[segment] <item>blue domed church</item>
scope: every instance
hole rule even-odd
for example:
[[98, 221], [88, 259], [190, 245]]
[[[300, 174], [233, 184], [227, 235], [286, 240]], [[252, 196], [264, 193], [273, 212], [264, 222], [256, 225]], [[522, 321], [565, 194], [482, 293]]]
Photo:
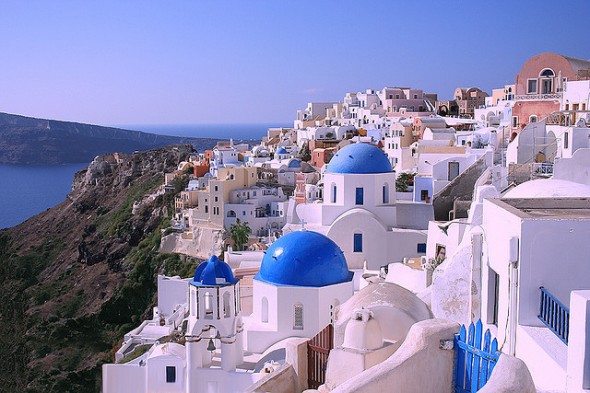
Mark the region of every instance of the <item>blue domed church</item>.
[[320, 233], [309, 231], [296, 231], [279, 238], [266, 252], [261, 264], [260, 271], [253, 279], [253, 315], [244, 318], [246, 338], [246, 350], [253, 352], [263, 352], [275, 343], [290, 337], [312, 337], [333, 321], [335, 307], [348, 299], [353, 293], [352, 272], [349, 271], [344, 254], [335, 242]]
[[404, 257], [417, 257], [425, 254], [427, 221], [434, 219], [431, 205], [413, 203], [409, 201], [397, 201], [396, 196], [396, 175], [385, 153], [375, 145], [360, 143], [352, 143], [339, 150], [325, 167], [323, 175], [323, 203], [303, 203], [296, 206], [293, 220], [284, 227], [284, 233], [301, 228], [302, 221], [307, 229], [325, 234], [337, 244], [343, 251], [350, 269], [356, 272], [361, 272], [365, 266], [371, 270], [377, 270], [382, 266], [395, 262], [401, 262]]

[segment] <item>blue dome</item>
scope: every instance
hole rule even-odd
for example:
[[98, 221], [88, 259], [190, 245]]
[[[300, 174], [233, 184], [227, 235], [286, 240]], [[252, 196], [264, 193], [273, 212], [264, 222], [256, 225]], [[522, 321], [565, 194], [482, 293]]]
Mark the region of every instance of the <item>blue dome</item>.
[[278, 149], [277, 150], [275, 154], [289, 154], [283, 147], [281, 147]]
[[208, 260], [200, 263], [195, 272], [194, 277], [189, 283], [196, 286], [222, 286], [231, 285], [237, 283], [238, 279], [235, 278], [229, 265], [223, 261], [219, 260], [216, 256], [211, 256]]
[[309, 231], [298, 231], [286, 234], [273, 243], [266, 252], [261, 264], [260, 270], [255, 279], [276, 285], [285, 286], [319, 287], [351, 281], [353, 273], [349, 272], [346, 261], [342, 251], [335, 242], [320, 233]]
[[362, 143], [354, 143], [344, 147], [337, 152], [328, 163], [326, 173], [353, 174], [371, 174], [392, 172], [392, 167], [385, 153], [377, 147], [373, 145]]

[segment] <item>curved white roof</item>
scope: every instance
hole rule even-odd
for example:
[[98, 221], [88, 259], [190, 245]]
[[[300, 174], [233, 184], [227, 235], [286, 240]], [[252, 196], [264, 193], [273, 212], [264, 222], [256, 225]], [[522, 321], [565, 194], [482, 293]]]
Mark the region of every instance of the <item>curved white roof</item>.
[[533, 180], [522, 183], [506, 193], [502, 198], [522, 198], [526, 199], [537, 198], [574, 197], [590, 197], [590, 186], [583, 184], [565, 180], [553, 179], [540, 179], [536, 180]]

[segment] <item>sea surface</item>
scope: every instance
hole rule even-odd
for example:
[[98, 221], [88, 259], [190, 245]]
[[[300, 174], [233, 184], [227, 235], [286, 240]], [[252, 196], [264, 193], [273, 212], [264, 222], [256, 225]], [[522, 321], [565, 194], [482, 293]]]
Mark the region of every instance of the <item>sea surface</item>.
[[[80, 163], [55, 166], [40, 166], [0, 165], [0, 229], [10, 227], [18, 224], [33, 216], [62, 202], [71, 189], [74, 174], [88, 165], [88, 163]], [[266, 134], [266, 130], [271, 127], [290, 127], [288, 123], [275, 123], [271, 124], [233, 124], [185, 125], [117, 125], [122, 128], [167, 135], [194, 137], [227, 139], [231, 138], [240, 139], [260, 140]]]

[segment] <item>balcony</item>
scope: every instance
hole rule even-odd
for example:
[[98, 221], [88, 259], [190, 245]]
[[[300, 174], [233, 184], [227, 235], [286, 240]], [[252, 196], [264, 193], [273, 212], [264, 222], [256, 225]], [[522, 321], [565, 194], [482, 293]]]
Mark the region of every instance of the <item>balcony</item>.
[[551, 93], [547, 94], [538, 94], [516, 95], [514, 100], [519, 101], [551, 101], [560, 100], [562, 96], [562, 93]]

